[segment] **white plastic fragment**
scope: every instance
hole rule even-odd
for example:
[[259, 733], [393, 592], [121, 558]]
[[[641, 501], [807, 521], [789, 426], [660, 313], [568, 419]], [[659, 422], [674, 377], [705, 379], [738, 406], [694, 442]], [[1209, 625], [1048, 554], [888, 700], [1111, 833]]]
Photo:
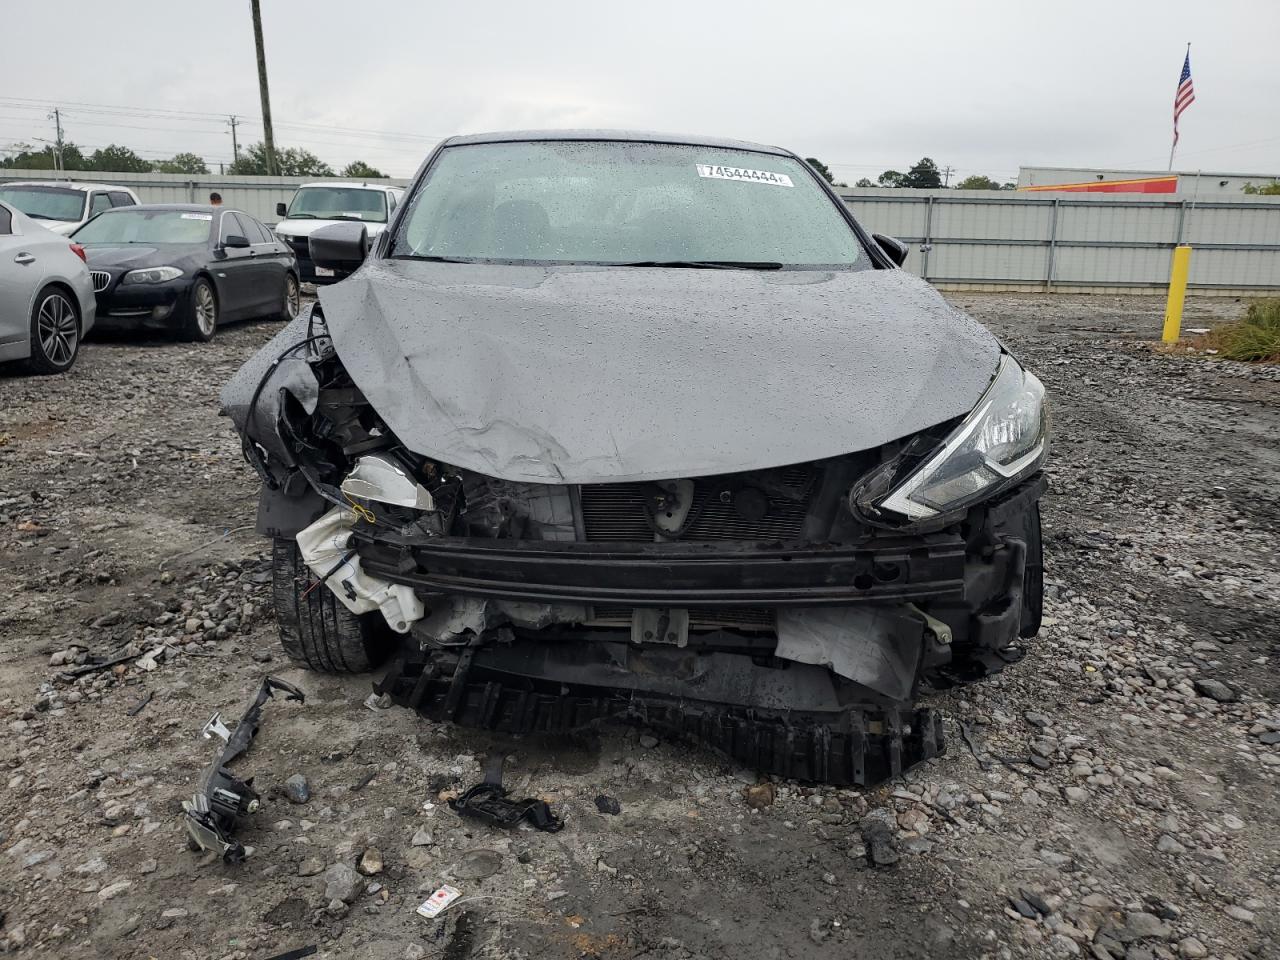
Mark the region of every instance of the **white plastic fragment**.
[[461, 892], [452, 886], [445, 884], [438, 889], [424, 902], [416, 908], [416, 913], [428, 919], [434, 919], [454, 901], [461, 896]]
[[348, 540], [356, 519], [354, 512], [340, 507], [335, 507], [311, 525], [299, 532], [296, 539], [304, 561], [317, 578], [329, 577], [324, 584], [352, 613], [359, 614], [380, 611], [392, 629], [399, 633], [407, 633], [412, 622], [425, 616], [425, 607], [409, 586], [395, 584], [367, 574], [362, 569], [359, 557], [349, 552]]

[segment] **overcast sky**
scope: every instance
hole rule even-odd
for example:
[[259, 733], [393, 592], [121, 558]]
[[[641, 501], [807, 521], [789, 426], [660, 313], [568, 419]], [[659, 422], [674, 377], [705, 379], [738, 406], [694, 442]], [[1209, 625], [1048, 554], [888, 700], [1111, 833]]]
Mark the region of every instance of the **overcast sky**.
[[[1177, 168], [1280, 174], [1280, 0], [1135, 0], [1031, 2], [809, 0], [806, 4], [735, 2], [423, 2], [419, 0], [262, 0], [268, 69], [278, 145], [306, 147], [337, 168], [358, 157], [393, 175], [409, 176], [435, 140], [448, 134], [531, 127], [605, 126], [717, 135], [775, 143], [823, 160], [848, 183], [931, 156], [940, 165], [1012, 180], [1021, 164], [1164, 169], [1171, 137], [1171, 109], [1186, 42], [1191, 41], [1196, 101], [1183, 116]], [[249, 0], [8, 1], [0, 9], [4, 40], [0, 64], [0, 148], [54, 134], [46, 114], [56, 102], [64, 109], [67, 139], [92, 147], [114, 142], [130, 145], [149, 158], [195, 151], [213, 164], [231, 159], [231, 138], [221, 116], [241, 115], [240, 144], [261, 139], [261, 124]]]

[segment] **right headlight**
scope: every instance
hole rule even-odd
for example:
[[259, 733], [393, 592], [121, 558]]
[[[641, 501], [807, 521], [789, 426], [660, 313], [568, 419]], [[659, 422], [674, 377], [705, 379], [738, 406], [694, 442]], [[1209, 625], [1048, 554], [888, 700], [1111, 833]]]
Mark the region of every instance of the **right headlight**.
[[1004, 355], [995, 377], [976, 407], [933, 454], [881, 500], [877, 506], [912, 520], [923, 520], [961, 510], [1036, 471], [1046, 459], [1048, 447], [1047, 414], [1043, 384], [1032, 374], [1022, 369], [1012, 357]]

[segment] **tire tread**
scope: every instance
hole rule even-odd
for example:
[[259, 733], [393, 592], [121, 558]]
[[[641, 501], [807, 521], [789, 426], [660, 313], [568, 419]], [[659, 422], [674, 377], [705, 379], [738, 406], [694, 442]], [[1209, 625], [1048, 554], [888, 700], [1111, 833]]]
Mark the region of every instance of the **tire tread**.
[[393, 632], [373, 614], [361, 616], [351, 613], [325, 585], [303, 596], [315, 577], [302, 558], [295, 540], [276, 537], [273, 541], [273, 598], [282, 649], [291, 660], [313, 671], [327, 673], [364, 673], [385, 661], [397, 643]]

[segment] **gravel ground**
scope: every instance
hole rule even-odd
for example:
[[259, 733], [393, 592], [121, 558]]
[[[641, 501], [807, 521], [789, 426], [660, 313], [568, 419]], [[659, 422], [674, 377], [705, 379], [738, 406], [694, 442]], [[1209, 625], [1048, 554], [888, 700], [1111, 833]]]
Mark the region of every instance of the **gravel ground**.
[[[501, 740], [424, 721], [404, 710], [365, 707], [370, 678], [328, 678], [297, 671], [279, 654], [267, 602], [264, 545], [252, 531], [256, 487], [227, 422], [216, 415], [216, 388], [278, 325], [230, 327], [211, 346], [120, 340], [87, 344], [72, 376], [34, 379], [0, 372], [0, 607], [0, 783], [0, 948], [25, 955], [67, 958], [264, 958], [313, 943], [326, 958], [519, 957], [612, 958], [952, 957], [1275, 958], [1280, 855], [1275, 799], [1280, 763], [1277, 536], [1280, 515], [1280, 371], [1151, 351], [1163, 304], [1151, 298], [952, 295], [994, 329], [1048, 384], [1056, 430], [1046, 511], [1046, 627], [1024, 661], [995, 679], [933, 697], [948, 716], [948, 755], [868, 792], [764, 783], [691, 746], [620, 726], [574, 740]], [[236, 769], [255, 773], [265, 804], [239, 834], [254, 852], [235, 867], [185, 849], [179, 808], [214, 749], [197, 731], [215, 709], [236, 718], [265, 671], [303, 686], [306, 704], [270, 702], [258, 741]], [[497, 833], [456, 819], [443, 801], [476, 780], [490, 750], [508, 753], [507, 784], [550, 800], [568, 822], [562, 833]], [[418, 918], [413, 909], [443, 881], [464, 893], [437, 921]], [[1194, 300], [1186, 324], [1207, 326], [1239, 314], [1239, 302]], [[70, 683], [58, 677], [86, 654], [130, 659]], [[880, 866], [862, 841], [878, 822], [893, 832]], [[286, 794], [287, 778], [305, 776], [309, 800]], [[599, 795], [618, 800], [617, 815], [597, 809]]]

